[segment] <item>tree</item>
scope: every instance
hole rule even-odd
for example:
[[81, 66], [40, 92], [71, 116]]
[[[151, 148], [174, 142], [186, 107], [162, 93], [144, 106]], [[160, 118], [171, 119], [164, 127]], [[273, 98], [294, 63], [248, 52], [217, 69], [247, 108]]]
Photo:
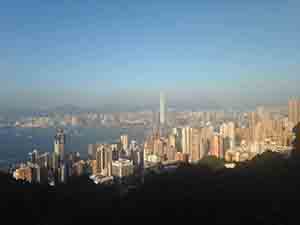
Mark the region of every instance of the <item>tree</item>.
[[224, 164], [225, 164], [223, 159], [220, 159], [215, 156], [207, 156], [205, 157], [199, 161], [198, 165], [203, 166], [209, 167], [210, 169], [217, 170], [222, 169], [224, 168]]

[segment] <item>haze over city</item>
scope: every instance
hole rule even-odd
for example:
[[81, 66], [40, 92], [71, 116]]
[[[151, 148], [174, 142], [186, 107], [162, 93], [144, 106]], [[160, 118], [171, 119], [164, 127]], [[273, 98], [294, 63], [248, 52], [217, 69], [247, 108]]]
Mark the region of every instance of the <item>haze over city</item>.
[[0, 2], [0, 203], [1, 220], [13, 224], [67, 225], [72, 224], [122, 224], [127, 223], [173, 224], [172, 220], [181, 224], [217, 224], [299, 224], [299, 210], [289, 200], [300, 200], [300, 0], [294, 0], [126, 0], [77, 0], [21, 1], [11, 0]]
[[300, 95], [300, 90], [297, 85], [300, 80], [299, 72], [300, 4], [298, 0], [280, 1], [187, 1], [135, 1], [52, 1], [48, 2], [28, 1], [8, 1], [1, 3], [0, 12], [1, 27], [0, 58], [0, 108], [18, 110], [26, 109], [49, 108], [66, 104], [74, 104], [82, 107], [103, 108], [121, 111], [138, 108], [157, 107], [157, 99], [161, 90], [167, 94], [169, 106], [184, 107], [242, 107], [260, 104], [285, 104], [289, 97]]

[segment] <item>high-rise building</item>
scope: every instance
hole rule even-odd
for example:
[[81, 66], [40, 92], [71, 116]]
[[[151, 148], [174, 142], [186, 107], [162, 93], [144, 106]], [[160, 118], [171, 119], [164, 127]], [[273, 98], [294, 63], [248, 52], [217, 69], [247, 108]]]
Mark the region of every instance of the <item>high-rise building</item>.
[[141, 149], [137, 149], [139, 150], [134, 151], [132, 155], [132, 161], [135, 168], [140, 171], [144, 166], [144, 151]]
[[120, 137], [121, 145], [124, 151], [125, 149], [125, 152], [128, 148], [128, 143], [129, 145], [128, 139], [128, 135], [123, 135]]
[[170, 136], [169, 134], [168, 141], [168, 146], [173, 146], [175, 149], [176, 145], [176, 135], [172, 134]]
[[146, 159], [148, 155], [152, 155], [154, 151], [154, 139], [152, 136], [151, 138], [147, 138], [147, 139], [144, 143], [144, 158]]
[[32, 181], [36, 183], [40, 183], [41, 181], [41, 168], [36, 164], [31, 164], [30, 166], [32, 173]]
[[66, 182], [67, 176], [67, 168], [65, 163], [63, 163], [60, 165], [59, 174], [59, 182], [64, 183]]
[[39, 155], [38, 160], [38, 165], [42, 168], [49, 168], [50, 164], [50, 155], [47, 151], [46, 153], [42, 153], [44, 154]]
[[166, 122], [166, 101], [164, 93], [160, 93], [160, 125], [164, 125]]
[[59, 162], [58, 155], [54, 152], [53, 151], [51, 158], [51, 167], [55, 172], [57, 170], [59, 166]]
[[112, 168], [112, 153], [110, 148], [104, 145], [103, 145], [99, 147], [98, 148], [96, 152], [96, 162], [95, 175], [100, 176], [111, 176]]
[[177, 151], [182, 151], [182, 129], [180, 128], [173, 128], [172, 131], [172, 135], [176, 136], [175, 137], [175, 146], [174, 146]]
[[72, 175], [77, 176], [81, 176], [83, 174], [84, 170], [85, 163], [82, 159], [81, 161], [79, 161], [73, 164], [72, 167]]
[[54, 138], [54, 151], [56, 155], [57, 155], [59, 160], [63, 160], [64, 156], [65, 140], [66, 140], [65, 135], [63, 129], [58, 129], [56, 134]]
[[231, 149], [235, 147], [235, 124], [233, 122], [229, 122], [227, 123], [223, 123], [220, 128], [220, 135], [224, 140], [225, 138], [227, 143], [228, 141], [229, 146], [227, 146]]
[[200, 129], [192, 128], [191, 137], [191, 144], [190, 159], [192, 162], [196, 162], [200, 160], [201, 158], [202, 145], [201, 140], [201, 131]]
[[31, 163], [36, 164], [38, 161], [38, 156], [39, 158], [38, 151], [36, 150], [32, 150], [34, 151], [29, 153], [30, 161]]
[[160, 156], [158, 157], [163, 158], [164, 154], [165, 154], [165, 150], [166, 144], [164, 140], [162, 138], [158, 137], [154, 139], [153, 147], [153, 151], [155, 155]]
[[182, 142], [181, 140], [182, 146], [182, 153], [185, 154], [189, 155], [189, 161], [196, 162], [200, 160], [205, 155], [207, 151], [205, 150], [206, 142], [208, 139], [210, 129], [208, 128], [198, 128], [184, 127], [186, 128], [182, 128]]
[[224, 138], [228, 136], [228, 127], [226, 123], [223, 123], [220, 127], [220, 135]]
[[221, 153], [220, 155], [220, 150], [221, 146], [220, 141], [221, 138], [220, 137], [218, 134], [214, 134], [212, 138], [211, 143], [210, 155], [218, 157], [220, 157]]
[[250, 138], [251, 142], [255, 141], [255, 127], [259, 120], [258, 116], [256, 112], [250, 112], [248, 116], [248, 121], [250, 132]]
[[289, 99], [288, 106], [288, 116], [289, 122], [293, 123], [294, 126], [298, 123], [300, 122], [300, 100], [292, 99], [290, 101]]
[[214, 128], [212, 126], [209, 126], [201, 128], [201, 132], [200, 147], [200, 158], [202, 158], [210, 153], [212, 143], [212, 139], [214, 132]]
[[182, 142], [181, 140], [182, 146], [182, 153], [185, 154], [190, 154], [191, 146], [191, 138], [192, 128], [188, 127], [184, 127], [186, 128], [182, 128]]
[[169, 146], [167, 152], [167, 159], [170, 160], [175, 160], [176, 150], [173, 146]]
[[172, 130], [171, 134], [176, 136], [177, 138], [181, 132], [180, 128], [172, 128]]

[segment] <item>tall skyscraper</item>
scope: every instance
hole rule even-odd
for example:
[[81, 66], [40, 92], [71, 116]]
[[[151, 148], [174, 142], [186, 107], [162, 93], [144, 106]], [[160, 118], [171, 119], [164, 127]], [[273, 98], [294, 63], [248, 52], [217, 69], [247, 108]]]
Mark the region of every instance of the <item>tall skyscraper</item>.
[[161, 92], [160, 95], [160, 125], [164, 125], [166, 121], [166, 101], [164, 93]]
[[219, 134], [214, 134], [212, 138], [211, 143], [210, 155], [215, 156], [219, 158], [223, 158], [224, 157], [224, 153], [223, 138], [220, 137]]
[[192, 128], [188, 127], [184, 127], [186, 128], [182, 128], [182, 142], [181, 140], [182, 146], [182, 153], [185, 154], [190, 154], [191, 146], [191, 138]]
[[191, 138], [191, 148], [190, 159], [192, 162], [196, 162], [200, 160], [201, 158], [201, 151], [203, 150], [202, 146], [201, 137], [201, 129], [193, 128], [192, 127]]
[[300, 100], [292, 99], [290, 101], [289, 99], [288, 106], [288, 116], [289, 122], [293, 123], [293, 125], [295, 125], [300, 122]]
[[125, 152], [128, 148], [128, 143], [129, 145], [128, 139], [128, 135], [122, 135], [120, 138], [121, 144], [124, 151], [125, 149]]
[[44, 153], [40, 155], [39, 154], [38, 163], [41, 168], [49, 168], [50, 166], [50, 160], [51, 162], [50, 154], [47, 152]]
[[62, 183], [66, 182], [67, 174], [67, 168], [65, 164], [63, 162], [60, 166], [59, 173], [59, 181]]
[[159, 137], [154, 139], [153, 150], [154, 154], [160, 157], [161, 158], [163, 158], [165, 151], [165, 145], [166, 145], [164, 141], [164, 140]]
[[229, 146], [227, 146], [231, 149], [235, 147], [235, 126], [234, 122], [230, 122], [226, 123], [223, 123], [220, 128], [220, 136], [224, 139], [226, 139], [226, 144], [228, 140], [228, 142]]
[[29, 155], [30, 161], [32, 164], [36, 164], [38, 160], [39, 154], [38, 156], [38, 151], [37, 150], [33, 150], [33, 152], [30, 152]]
[[41, 172], [40, 167], [36, 164], [31, 164], [30, 166], [32, 173], [31, 171], [32, 175], [32, 181], [36, 183], [40, 183], [41, 181]]
[[111, 149], [105, 146], [100, 146], [102, 147], [98, 147], [96, 153], [96, 162], [95, 175], [102, 176], [111, 176], [112, 172], [112, 153]]
[[63, 129], [58, 129], [56, 134], [54, 138], [54, 152], [56, 156], [57, 156], [59, 160], [63, 160], [64, 156], [64, 152], [65, 140], [66, 139], [65, 136]]
[[52, 164], [51, 168], [55, 171], [58, 169], [59, 165], [58, 160], [59, 162], [58, 157], [58, 155], [54, 152], [53, 151], [51, 158], [51, 166]]
[[173, 146], [175, 149], [176, 145], [176, 135], [172, 134], [170, 136], [169, 134], [168, 141], [168, 146], [171, 146], [169, 147]]
[[250, 138], [252, 142], [254, 141], [255, 137], [255, 127], [259, 120], [258, 119], [257, 113], [255, 112], [250, 112], [248, 115], [248, 120], [250, 132]]

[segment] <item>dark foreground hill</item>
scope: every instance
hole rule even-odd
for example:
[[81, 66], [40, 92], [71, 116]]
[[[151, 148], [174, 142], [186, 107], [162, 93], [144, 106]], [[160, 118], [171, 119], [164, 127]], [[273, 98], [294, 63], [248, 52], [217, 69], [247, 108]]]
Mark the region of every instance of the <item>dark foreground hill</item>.
[[298, 213], [298, 201], [300, 197], [300, 165], [297, 160], [285, 158], [278, 154], [268, 152], [251, 161], [240, 165], [235, 169], [218, 169], [205, 165], [192, 166], [183, 165], [174, 172], [161, 174], [152, 174], [146, 177], [144, 184], [121, 199], [117, 186], [96, 186], [86, 177], [75, 178], [67, 184], [55, 187], [18, 183], [2, 173], [0, 177], [1, 220], [7, 219], [10, 224], [94, 224], [147, 223], [157, 224], [163, 222], [170, 224], [174, 222], [204, 224], [298, 224], [300, 220]]

